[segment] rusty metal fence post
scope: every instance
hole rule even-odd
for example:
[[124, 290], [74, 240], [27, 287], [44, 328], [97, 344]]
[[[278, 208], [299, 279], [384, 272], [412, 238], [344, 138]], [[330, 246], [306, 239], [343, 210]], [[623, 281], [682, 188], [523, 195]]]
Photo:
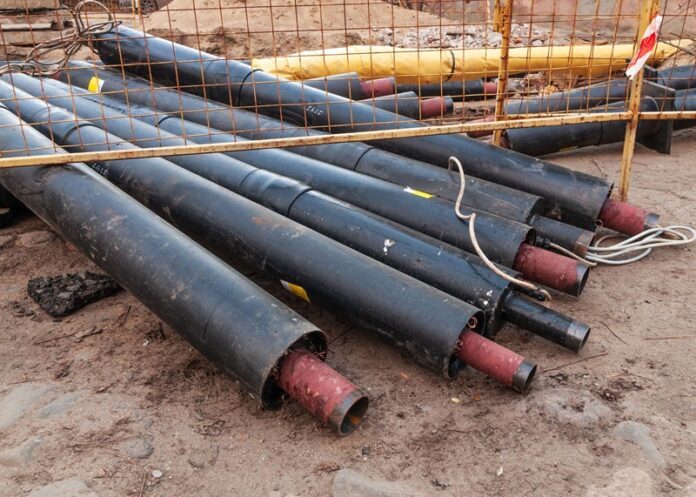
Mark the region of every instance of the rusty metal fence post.
[[[628, 109], [631, 114], [631, 116], [627, 123], [621, 164], [619, 186], [619, 195], [622, 202], [627, 200], [630, 183], [631, 171], [641, 104], [643, 76], [643, 71], [639, 71], [634, 78], [631, 83], [629, 91], [629, 100]], [[643, 34], [648, 26], [659, 10], [659, 0], [641, 0], [640, 19], [636, 37], [635, 45], [637, 50], [640, 44]]]
[[[495, 121], [505, 120], [504, 107], [508, 83], [508, 68], [510, 40], [512, 21], [513, 0], [498, 0], [495, 5], [494, 30], [500, 30], [502, 37], [500, 52], [500, 62], [498, 74], [495, 113]], [[495, 145], [500, 146], [502, 137], [503, 130], [499, 129], [494, 131], [493, 141]]]

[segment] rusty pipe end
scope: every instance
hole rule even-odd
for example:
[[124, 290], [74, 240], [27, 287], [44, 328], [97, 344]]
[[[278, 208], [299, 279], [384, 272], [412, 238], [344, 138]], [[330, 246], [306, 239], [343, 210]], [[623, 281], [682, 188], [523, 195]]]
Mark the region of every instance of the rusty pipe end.
[[369, 405], [369, 399], [352, 383], [312, 353], [305, 350], [293, 350], [282, 360], [277, 377], [278, 385], [291, 397], [312, 413], [334, 429], [339, 435], [344, 436], [350, 433], [360, 425]]
[[573, 252], [578, 255], [582, 257], [586, 256], [589, 249], [596, 237], [596, 233], [594, 231], [584, 230], [577, 239], [576, 239]]
[[589, 266], [566, 256], [537, 247], [523, 242], [516, 257], [513, 267], [522, 274], [524, 278], [574, 296], [579, 296], [586, 284], [589, 274]]
[[420, 109], [421, 119], [426, 119], [445, 115], [451, 113], [454, 107], [454, 103], [451, 97], [446, 96], [442, 97], [435, 97], [421, 100], [420, 105]]
[[628, 203], [607, 198], [599, 214], [598, 220], [603, 227], [631, 236], [638, 234], [647, 229], [656, 227], [659, 219], [659, 215]]
[[396, 87], [395, 78], [391, 77], [377, 79], [364, 81], [360, 81], [360, 85], [364, 99], [390, 95], [394, 94], [396, 91]]
[[567, 329], [566, 338], [564, 345], [569, 349], [577, 353], [584, 347], [591, 333], [591, 327], [584, 323], [574, 320]]
[[537, 368], [537, 365], [532, 363], [525, 359], [520, 364], [513, 374], [511, 387], [516, 391], [523, 394], [527, 392], [535, 376]]
[[495, 95], [497, 94], [498, 84], [497, 82], [485, 82], [484, 81], [483, 86], [484, 95]]
[[659, 223], [660, 215], [656, 213], [648, 212], [648, 213], [645, 218], [644, 223], [644, 228], [647, 229], [655, 228], [659, 226]]
[[482, 336], [473, 331], [467, 330], [461, 335], [456, 354], [458, 359], [467, 365], [489, 376], [521, 393], [526, 392], [534, 377], [536, 370], [536, 366], [517, 353]]

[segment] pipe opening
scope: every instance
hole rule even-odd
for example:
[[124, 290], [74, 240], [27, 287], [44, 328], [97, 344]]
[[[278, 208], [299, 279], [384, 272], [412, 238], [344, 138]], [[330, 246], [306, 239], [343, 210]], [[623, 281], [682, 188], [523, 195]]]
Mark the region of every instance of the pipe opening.
[[537, 369], [537, 365], [524, 360], [520, 365], [513, 375], [512, 388], [518, 392], [523, 394], [527, 392], [535, 376]]
[[588, 340], [591, 333], [591, 329], [589, 326], [585, 327], [584, 335], [581, 339], [579, 346], [576, 351], [580, 351], [585, 345]]
[[578, 263], [576, 267], [577, 281], [576, 285], [573, 288], [574, 292], [573, 293], [574, 296], [579, 296], [582, 292], [589, 278], [590, 266], [586, 265], [587, 264]]
[[344, 436], [349, 434], [357, 428], [361, 424], [369, 406], [369, 401], [368, 397], [364, 395], [361, 395], [355, 399], [342, 416], [338, 422], [338, 431], [339, 435]]

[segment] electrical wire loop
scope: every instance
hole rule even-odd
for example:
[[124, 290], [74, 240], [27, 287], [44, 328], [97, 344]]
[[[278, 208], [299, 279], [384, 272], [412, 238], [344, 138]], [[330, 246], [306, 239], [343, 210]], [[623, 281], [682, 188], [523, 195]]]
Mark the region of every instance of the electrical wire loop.
[[466, 185], [466, 180], [462, 164], [455, 156], [449, 157], [448, 169], [452, 169], [453, 165], [458, 168], [460, 180], [460, 188], [455, 205], [455, 214], [459, 219], [468, 223], [469, 235], [473, 246], [477, 254], [489, 269], [502, 278], [514, 285], [529, 291], [538, 298], [543, 298], [545, 300], [551, 300], [551, 296], [547, 290], [543, 289], [528, 281], [513, 277], [500, 269], [488, 258], [481, 248], [476, 237], [475, 227], [476, 213], [466, 215], [461, 212], [461, 204], [464, 196]]

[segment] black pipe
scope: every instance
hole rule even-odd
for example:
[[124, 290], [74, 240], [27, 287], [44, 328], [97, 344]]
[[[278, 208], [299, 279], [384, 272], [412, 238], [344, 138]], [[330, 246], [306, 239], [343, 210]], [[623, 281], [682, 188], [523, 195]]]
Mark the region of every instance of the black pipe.
[[[261, 268], [275, 274], [302, 297], [338, 310], [384, 336], [420, 363], [449, 378], [463, 367], [456, 355], [460, 338], [469, 328], [483, 328], [483, 314], [476, 308], [315, 232], [161, 158], [99, 161], [94, 168], [165, 219], [224, 259], [233, 261], [239, 254]], [[6, 105], [58, 142], [81, 151], [131, 149], [135, 146], [60, 108], [52, 106], [0, 81], [0, 98], [21, 97], [6, 101]], [[269, 195], [280, 206], [284, 200], [291, 202], [306, 186], [298, 185], [287, 188], [282, 185]]]
[[[148, 76], [155, 81], [178, 85], [192, 92], [205, 89], [207, 98], [229, 103], [311, 127], [325, 128], [334, 133], [339, 132], [421, 127], [425, 124], [288, 81], [252, 68], [239, 62], [220, 59], [196, 50], [120, 26], [109, 32], [95, 36], [93, 43], [104, 63], [127, 65], [127, 70]], [[451, 155], [460, 158], [467, 174], [532, 193], [543, 197], [550, 216], [592, 230], [613, 185], [604, 180], [459, 135], [439, 135], [396, 140], [379, 140], [375, 142], [379, 147], [447, 168]]]
[[696, 87], [696, 65], [684, 65], [682, 66], [676, 66], [659, 70], [656, 73], [655, 82], [661, 85], [669, 87], [678, 90], [684, 90]]
[[548, 309], [526, 299], [511, 291], [506, 298], [503, 308], [503, 318], [523, 328], [534, 326], [534, 333], [569, 349], [578, 351], [583, 347], [589, 336], [589, 327], [582, 323], [570, 320], [561, 314], [548, 312]]
[[[529, 98], [507, 101], [505, 108], [505, 114], [551, 113], [556, 112], [566, 112], [572, 110], [589, 109], [600, 106], [625, 101], [627, 97], [630, 81], [624, 78], [620, 78], [591, 85]], [[645, 81], [650, 82], [676, 90], [683, 90], [696, 86], [696, 66], [689, 65], [660, 70], [645, 67]]]
[[605, 105], [617, 102], [624, 102], [627, 92], [628, 84], [626, 78], [620, 78], [583, 87], [546, 94], [530, 98], [508, 101], [505, 106], [505, 114], [529, 114], [563, 112], [574, 110], [587, 109], [601, 105]]
[[537, 234], [543, 233], [543, 237], [537, 236], [537, 245], [546, 248], [550, 248], [549, 242], [554, 243], [569, 250], [582, 257], [586, 255], [595, 238], [596, 232], [587, 230], [546, 217], [537, 215], [532, 218], [529, 224], [537, 231]]
[[[284, 371], [285, 358], [295, 355], [292, 351], [305, 349], [319, 355], [326, 352], [326, 337], [315, 326], [255, 285], [167, 223], [120, 191], [85, 165], [75, 163], [64, 166], [1, 169], [0, 183], [68, 241], [79, 249], [204, 355], [239, 382], [250, 395], [266, 409], [281, 406], [283, 392], [277, 382], [278, 370]], [[0, 150], [4, 158], [31, 155], [51, 155], [65, 152], [50, 140], [22, 122], [0, 103]], [[344, 413], [341, 419], [329, 420], [344, 435], [358, 424], [367, 406], [365, 397], [359, 395], [336, 409]]]
[[[70, 70], [60, 74], [59, 79], [86, 88], [101, 89], [101, 94], [124, 99], [131, 104], [138, 103], [180, 116], [211, 128], [205, 134], [218, 134], [225, 131], [245, 136], [252, 139], [316, 135], [325, 133], [294, 126], [274, 119], [204, 100], [199, 97], [156, 86], [134, 77], [126, 77], [83, 63], [72, 63]], [[459, 175], [432, 165], [380, 150], [360, 142], [340, 144], [294, 147], [293, 152], [397, 184], [405, 185], [454, 202], [459, 192]], [[539, 215], [542, 208], [542, 198], [467, 175], [463, 206], [496, 214], [512, 220], [533, 225], [544, 238], [584, 255], [593, 237], [593, 233]], [[140, 114], [153, 114], [155, 111], [139, 110]]]
[[354, 100], [361, 100], [369, 98], [374, 98], [392, 94], [395, 92], [395, 87], [394, 78], [390, 77], [364, 81], [360, 79], [358, 74], [354, 72], [350, 72], [305, 80], [301, 83], [319, 90]]
[[[680, 111], [692, 111], [696, 110], [696, 89], [677, 90], [674, 102], [675, 110]], [[696, 119], [675, 119], [673, 122], [674, 129], [683, 129], [696, 126]]]
[[[68, 70], [57, 74], [58, 80], [85, 88], [99, 89], [102, 94], [177, 115], [187, 120], [208, 126], [222, 132], [228, 132], [254, 139], [326, 135], [321, 131], [308, 129], [236, 108], [232, 109], [225, 105], [203, 99], [197, 96], [153, 85], [147, 81], [82, 62], [71, 62]], [[457, 175], [430, 164], [381, 150], [361, 142], [293, 147], [292, 151], [298, 154], [436, 195], [454, 202], [459, 190], [459, 180]], [[542, 210], [542, 198], [533, 195], [467, 175], [466, 195], [462, 205], [496, 214], [523, 223]]]
[[495, 96], [497, 92], [497, 83], [486, 82], [483, 80], [469, 80], [465, 81], [446, 81], [441, 83], [425, 84], [415, 84], [397, 83], [396, 90], [398, 93], [407, 92], [413, 92], [422, 98], [428, 97], [447, 96], [451, 97], [455, 101], [483, 99], [488, 96]]
[[421, 100], [415, 92], [403, 92], [395, 94], [369, 99], [362, 100], [362, 102], [376, 107], [391, 112], [414, 119], [428, 119], [442, 117], [453, 112], [454, 108], [453, 100], [449, 97], [437, 97]]
[[363, 103], [404, 116], [419, 120], [421, 111], [420, 106], [420, 99], [415, 93], [411, 92], [399, 92], [401, 93], [374, 98], [370, 98], [362, 100]]
[[[435, 198], [425, 192], [396, 187], [392, 184], [314, 161], [304, 160], [280, 150], [274, 149], [243, 152], [230, 152], [228, 155], [263, 168], [300, 180], [332, 196], [342, 199], [469, 251], [474, 252], [468, 234], [463, 234], [458, 227], [460, 221], [453, 213], [453, 205], [441, 199]], [[588, 274], [588, 267], [566, 257], [551, 257], [543, 255], [544, 249], [536, 253], [548, 268], [541, 272], [524, 263], [530, 259], [520, 256], [523, 247], [527, 247], [524, 236], [534, 236], [532, 231], [524, 232], [522, 228], [496, 216], [482, 217], [485, 223], [482, 233], [491, 236], [491, 240], [480, 239], [481, 247], [492, 260], [508, 267], [519, 270], [527, 278], [563, 292], [578, 296], [582, 292]], [[175, 134], [182, 134], [199, 143], [216, 143], [238, 141], [242, 138], [229, 136], [207, 127], [181, 120], [174, 116], [159, 115], [148, 109], [130, 109], [126, 106], [119, 109], [122, 113], [133, 115], [151, 124], [162, 127]], [[583, 256], [594, 235], [559, 223], [547, 223], [557, 232], [539, 242], [542, 247], [548, 247], [548, 240], [563, 244], [569, 240], [568, 248]], [[508, 233], [514, 236], [505, 240], [505, 244], [492, 244], [493, 239], [500, 240], [502, 233], [499, 228], [506, 223], [512, 228]], [[420, 197], [415, 204], [405, 193]], [[436, 225], [431, 224], [433, 219], [439, 219]]]
[[326, 92], [339, 95], [354, 100], [361, 100], [370, 96], [363, 92], [360, 80], [356, 72], [333, 75], [321, 78], [315, 78], [303, 81], [303, 84], [320, 90]]
[[[462, 221], [456, 216], [451, 202], [411, 188], [403, 188], [392, 183], [278, 149], [231, 152], [228, 155], [258, 167], [305, 182], [312, 187], [330, 195], [464, 249], [471, 253], [475, 253], [470, 237], [467, 223]], [[481, 248], [492, 261], [513, 269], [518, 252], [523, 243], [533, 243], [535, 235], [529, 226], [494, 215], [478, 211], [476, 234]], [[184, 125], [186, 129], [184, 134], [197, 143], [235, 141], [244, 139], [220, 133], [212, 135], [210, 129], [166, 115], [155, 116], [151, 114], [145, 121], [174, 133], [181, 132]]]
[[[504, 146], [512, 150], [532, 156], [539, 156], [572, 149], [623, 142], [625, 137], [626, 123], [622, 121], [608, 121], [525, 128], [514, 128], [504, 131]], [[672, 120], [641, 120], [638, 125], [636, 137], [638, 142], [661, 153], [668, 154], [671, 148]], [[641, 100], [641, 112], [658, 112], [663, 110], [665, 101], [647, 96]], [[623, 101], [596, 109], [591, 112], [625, 112], [625, 105]]]
[[[226, 188], [241, 194], [350, 247], [482, 309], [486, 315], [484, 333], [493, 337], [502, 324], [500, 317], [502, 306], [506, 306], [509, 283], [483, 266], [478, 259], [461, 250], [404, 227], [395, 224], [353, 206], [314, 191], [296, 182], [267, 171], [261, 171], [221, 154], [207, 154], [203, 156], [172, 156], [169, 160]], [[28, 76], [12, 75], [14, 84], [30, 94], [44, 98], [48, 102], [73, 112], [121, 138], [144, 147], [172, 146], [186, 144], [184, 140], [163, 130], [132, 119], [110, 106], [115, 103], [112, 99], [87, 93], [83, 90], [52, 80], [39, 81]], [[538, 310], [536, 315], [550, 314], [558, 317], [553, 322], [560, 325], [554, 332], [553, 339], [576, 351], [584, 343], [585, 338], [573, 341], [566, 336], [569, 329], [585, 329], [589, 335], [589, 327], [542, 307], [535, 303], [529, 303]], [[525, 325], [530, 331], [535, 332], [534, 318], [526, 318]], [[545, 337], [549, 336], [547, 321], [541, 321], [539, 327]], [[130, 110], [134, 115], [143, 114], [144, 108], [131, 106]], [[298, 191], [298, 196], [288, 196], [287, 192]], [[278, 191], [286, 192], [281, 196], [275, 196]]]

